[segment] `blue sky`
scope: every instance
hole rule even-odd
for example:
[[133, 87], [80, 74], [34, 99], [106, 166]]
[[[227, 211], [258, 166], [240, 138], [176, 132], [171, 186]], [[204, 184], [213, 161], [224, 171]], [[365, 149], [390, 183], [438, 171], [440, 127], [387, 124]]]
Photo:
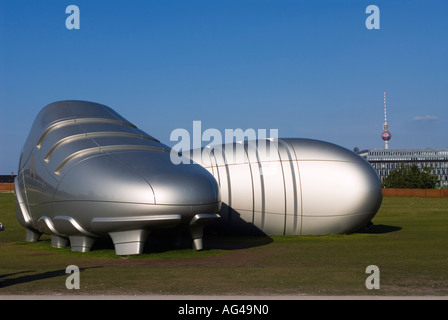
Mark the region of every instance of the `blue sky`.
[[[175, 128], [184, 128], [192, 132], [193, 121], [202, 120], [202, 129], [215, 128], [224, 133], [224, 129], [278, 129], [279, 137], [300, 137], [324, 140], [349, 148], [379, 148], [384, 145], [380, 137], [383, 123], [383, 90], [387, 92], [388, 122], [392, 136], [390, 148], [448, 148], [448, 1], [310, 0], [162, 0], [127, 1], [71, 0], [0, 0], [0, 174], [16, 173], [20, 153], [34, 119], [44, 106], [55, 101], [70, 99], [88, 100], [108, 105], [143, 130], [172, 147], [170, 135]], [[380, 30], [368, 30], [364, 24], [368, 16], [365, 12], [367, 5], [377, 5], [380, 10]], [[80, 8], [80, 30], [66, 29], [66, 7], [73, 4]]]

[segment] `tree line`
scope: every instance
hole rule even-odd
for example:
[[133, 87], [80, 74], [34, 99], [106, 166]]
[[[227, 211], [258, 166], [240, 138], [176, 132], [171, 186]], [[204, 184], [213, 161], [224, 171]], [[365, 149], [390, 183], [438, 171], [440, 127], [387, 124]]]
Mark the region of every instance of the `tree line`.
[[399, 188], [422, 189], [435, 189], [439, 184], [439, 178], [430, 172], [434, 169], [430, 166], [426, 166], [421, 169], [415, 164], [406, 166], [402, 165], [399, 167], [394, 169], [383, 179], [382, 183], [382, 188]]

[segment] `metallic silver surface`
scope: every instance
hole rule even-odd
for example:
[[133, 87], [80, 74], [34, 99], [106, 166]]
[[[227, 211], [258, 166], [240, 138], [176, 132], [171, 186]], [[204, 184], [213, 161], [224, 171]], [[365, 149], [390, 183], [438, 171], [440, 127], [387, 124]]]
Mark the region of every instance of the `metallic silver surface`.
[[382, 193], [379, 178], [371, 166], [362, 158], [353, 152], [333, 144], [317, 140], [291, 139], [272, 139], [222, 145], [193, 150], [190, 154], [191, 159], [205, 167], [217, 180], [221, 189], [222, 209], [220, 213], [221, 219], [213, 225], [220, 230], [250, 232], [261, 232], [270, 235], [312, 235], [343, 234], [355, 232], [368, 223], [378, 211], [382, 201]]
[[110, 232], [109, 234], [113, 241], [117, 255], [142, 254], [143, 250], [144, 244], [149, 233], [149, 231], [145, 229], [139, 229], [135, 230], [124, 231]]
[[57, 248], [63, 248], [69, 245], [69, 239], [64, 237], [61, 237], [56, 235], [52, 235], [50, 236], [51, 240], [52, 247]]
[[42, 233], [50, 234], [53, 247], [64, 247], [70, 242], [73, 251], [89, 252], [96, 238], [111, 236], [118, 254], [140, 254], [149, 231], [167, 228], [187, 228], [196, 230], [198, 215], [209, 215], [207, 221], [220, 218], [217, 214], [221, 206], [219, 190], [216, 180], [203, 167], [184, 164], [174, 165], [170, 158], [170, 148], [139, 129], [110, 108], [100, 104], [84, 101], [60, 101], [46, 106], [36, 117], [21, 154], [18, 174], [15, 180], [16, 213], [18, 221], [27, 230], [26, 241], [37, 241]]
[[193, 239], [193, 248], [196, 250], [202, 250], [203, 248], [203, 244], [202, 240], [203, 236], [203, 232], [204, 224], [209, 223], [207, 222], [217, 221], [220, 216], [217, 214], [196, 214], [190, 222], [190, 228], [189, 226], [190, 233]]

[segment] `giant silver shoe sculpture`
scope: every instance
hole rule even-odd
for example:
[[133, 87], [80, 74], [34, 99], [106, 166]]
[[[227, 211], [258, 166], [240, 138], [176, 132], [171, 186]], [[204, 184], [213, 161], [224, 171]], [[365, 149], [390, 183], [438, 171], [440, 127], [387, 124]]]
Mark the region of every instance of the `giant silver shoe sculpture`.
[[354, 232], [367, 225], [378, 211], [382, 201], [382, 192], [379, 177], [368, 162], [353, 152], [337, 145], [317, 140], [291, 138], [289, 139], [263, 139], [196, 149], [184, 154], [203, 166], [215, 177], [219, 184], [221, 192], [222, 208], [220, 212], [221, 219], [206, 228], [214, 227], [220, 231], [245, 233], [250, 232], [272, 235], [313, 235], [346, 234]]
[[89, 251], [97, 238], [111, 236], [117, 255], [141, 254], [149, 231], [187, 226], [192, 234], [194, 248], [198, 250], [202, 248], [203, 224], [219, 218], [220, 195], [216, 180], [203, 168], [197, 165], [174, 165], [170, 159], [170, 148], [139, 129], [110, 108], [100, 104], [83, 101], [63, 101], [49, 104], [40, 112], [35, 120], [20, 157], [19, 170], [15, 182], [16, 212], [20, 224], [26, 228], [26, 241], [36, 242], [42, 233], [49, 234], [53, 247], [65, 247], [70, 242], [72, 251]]

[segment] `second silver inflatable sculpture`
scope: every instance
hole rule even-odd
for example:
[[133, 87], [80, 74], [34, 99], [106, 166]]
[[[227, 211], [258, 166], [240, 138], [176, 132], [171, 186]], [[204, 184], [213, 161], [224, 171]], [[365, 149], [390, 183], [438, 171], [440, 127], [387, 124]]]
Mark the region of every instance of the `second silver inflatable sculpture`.
[[290, 138], [288, 139], [267, 139], [209, 147], [191, 152], [189, 157], [207, 169], [217, 179], [221, 192], [222, 208], [220, 212], [221, 219], [213, 225], [220, 231], [245, 233], [249, 232], [262, 233], [270, 235], [320, 235], [352, 233], [367, 225], [376, 214], [382, 202], [382, 192], [379, 179], [375, 171], [368, 162], [353, 152], [337, 145], [317, 140]]

